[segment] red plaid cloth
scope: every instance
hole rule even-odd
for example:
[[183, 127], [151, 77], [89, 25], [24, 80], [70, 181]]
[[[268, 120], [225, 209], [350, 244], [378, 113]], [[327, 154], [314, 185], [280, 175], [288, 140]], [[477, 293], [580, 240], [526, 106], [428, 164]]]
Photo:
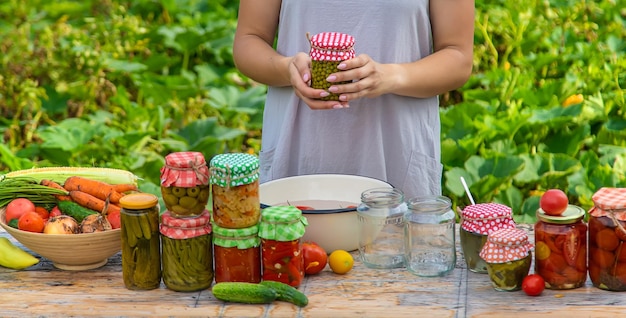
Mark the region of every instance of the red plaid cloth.
[[160, 225], [160, 230], [161, 234], [173, 239], [186, 239], [208, 234], [210, 234], [212, 230], [210, 220], [211, 216], [209, 211], [205, 210], [202, 214], [196, 217], [188, 218], [177, 218], [172, 216], [168, 210], [162, 216], [162, 222]]
[[613, 188], [603, 187], [596, 192], [592, 197], [595, 206], [589, 211], [590, 215], [597, 217], [605, 216], [610, 213], [619, 220], [626, 221], [626, 188]]
[[467, 206], [462, 210], [462, 220], [461, 227], [466, 231], [478, 234], [485, 235], [497, 230], [505, 228], [513, 228], [517, 226], [512, 218], [512, 209], [505, 205], [497, 203], [481, 203]]
[[172, 186], [181, 187], [194, 187], [198, 185], [208, 185], [209, 177], [209, 171], [204, 156], [199, 152], [176, 152], [167, 155], [165, 158], [165, 166], [161, 168], [161, 186], [168, 187]]

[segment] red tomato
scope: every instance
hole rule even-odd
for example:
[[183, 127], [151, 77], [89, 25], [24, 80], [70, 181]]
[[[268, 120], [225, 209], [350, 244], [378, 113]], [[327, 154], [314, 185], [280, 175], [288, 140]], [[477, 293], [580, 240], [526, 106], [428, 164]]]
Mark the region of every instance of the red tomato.
[[316, 274], [322, 271], [326, 266], [328, 259], [326, 251], [321, 247], [315, 243], [311, 242], [304, 242], [302, 245], [302, 249], [303, 253], [305, 274], [310, 275]]
[[62, 213], [58, 207], [59, 206], [55, 206], [54, 209], [53, 207], [49, 213], [49, 218], [55, 217], [61, 215], [62, 215]]
[[577, 255], [581, 252], [581, 239], [577, 230], [571, 230], [566, 234], [565, 239], [563, 243], [563, 255], [568, 265], [574, 267], [576, 266], [577, 259]]
[[42, 233], [45, 226], [45, 221], [40, 215], [33, 211], [22, 214], [18, 220], [18, 229], [25, 231], [33, 232], [38, 233]]
[[536, 274], [530, 274], [523, 279], [522, 285], [522, 289], [527, 295], [532, 296], [539, 296], [543, 291], [545, 287], [545, 281], [540, 275]]
[[43, 218], [41, 219], [47, 220], [49, 217], [49, 212], [46, 208], [38, 206], [36, 206], [35, 211], [38, 214]]
[[309, 206], [297, 205], [296, 204], [296, 208], [297, 208], [302, 211], [305, 210], [314, 210], [314, 208]]
[[121, 225], [120, 212], [111, 212], [107, 214], [107, 219], [111, 225], [113, 229], [117, 229], [121, 227]]
[[543, 194], [540, 199], [540, 206], [543, 211], [548, 215], [556, 216], [561, 215], [565, 211], [568, 206], [568, 199], [566, 194], [562, 190], [558, 189], [550, 189]]
[[18, 219], [24, 214], [28, 212], [35, 212], [35, 206], [33, 202], [28, 199], [24, 198], [13, 199], [6, 207], [6, 214], [5, 216], [7, 224], [13, 219]]

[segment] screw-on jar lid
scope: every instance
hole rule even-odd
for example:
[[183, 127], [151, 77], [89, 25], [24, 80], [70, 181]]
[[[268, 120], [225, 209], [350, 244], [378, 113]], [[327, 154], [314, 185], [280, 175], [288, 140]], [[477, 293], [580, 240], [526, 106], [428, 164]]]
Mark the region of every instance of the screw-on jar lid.
[[479, 255], [488, 263], [504, 263], [522, 259], [528, 256], [529, 252], [533, 247], [532, 243], [528, 242], [528, 235], [524, 230], [515, 228], [505, 228], [489, 233], [487, 241]]
[[309, 39], [311, 45], [310, 56], [312, 60], [319, 61], [343, 61], [354, 57], [355, 53], [353, 47], [355, 42], [353, 37], [350, 35], [337, 32], [323, 32], [325, 33], [320, 33], [313, 36]]
[[571, 224], [576, 222], [582, 219], [585, 215], [585, 211], [580, 207], [570, 204], [562, 214], [554, 216], [546, 214], [540, 207], [537, 211], [536, 214], [539, 220], [547, 223], [558, 224]]
[[259, 179], [259, 161], [257, 157], [253, 155], [244, 153], [230, 153], [228, 154], [219, 154], [213, 157], [210, 162], [210, 169], [211, 173], [210, 182], [212, 184], [216, 184], [222, 187], [234, 187], [252, 183]]
[[626, 221], [626, 188], [618, 188], [602, 187], [592, 197], [595, 206], [589, 211], [590, 215], [597, 217], [606, 216], [608, 215], [622, 221]]
[[492, 232], [504, 228], [511, 228], [517, 226], [512, 218], [512, 212], [511, 208], [505, 205], [497, 203], [481, 203], [467, 206], [462, 210], [462, 221], [461, 226], [465, 231], [483, 235], [487, 235]]
[[123, 196], [120, 198], [119, 203], [122, 208], [134, 210], [146, 209], [151, 208], [157, 205], [159, 199], [155, 195], [148, 193], [132, 193]]

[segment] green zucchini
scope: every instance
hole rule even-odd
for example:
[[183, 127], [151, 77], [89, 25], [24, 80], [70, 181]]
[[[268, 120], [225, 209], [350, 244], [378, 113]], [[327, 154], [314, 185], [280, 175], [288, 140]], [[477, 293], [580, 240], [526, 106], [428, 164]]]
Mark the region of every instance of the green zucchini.
[[79, 225], [84, 218], [90, 215], [99, 213], [95, 211], [84, 207], [73, 201], [67, 200], [62, 200], [58, 202], [59, 210], [64, 214], [72, 217], [76, 220]]
[[213, 294], [217, 299], [228, 302], [246, 303], [253, 304], [267, 304], [273, 302], [277, 297], [277, 292], [271, 288], [260, 284], [241, 282], [221, 282], [214, 285], [212, 289]]
[[294, 304], [300, 307], [304, 307], [308, 304], [308, 300], [307, 296], [295, 288], [287, 284], [281, 282], [273, 281], [263, 281], [259, 284], [272, 288], [277, 294], [277, 300], [289, 302]]

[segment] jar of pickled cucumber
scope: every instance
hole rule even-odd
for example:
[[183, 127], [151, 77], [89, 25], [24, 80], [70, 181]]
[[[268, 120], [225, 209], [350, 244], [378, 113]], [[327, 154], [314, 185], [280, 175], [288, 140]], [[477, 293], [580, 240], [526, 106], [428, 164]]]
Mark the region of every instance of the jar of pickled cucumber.
[[[335, 32], [323, 32], [315, 35], [309, 38], [310, 44], [311, 72], [311, 87], [318, 89], [322, 89], [327, 90], [332, 85], [350, 83], [348, 82], [328, 82], [327, 77], [332, 73], [340, 71], [337, 67], [341, 61], [347, 60], [355, 57], [354, 45], [355, 41], [351, 35]], [[339, 96], [330, 92], [329, 96], [321, 98], [323, 100], [339, 100]]]
[[587, 226], [584, 222], [585, 211], [580, 207], [573, 205], [568, 205], [567, 209], [561, 215], [555, 216], [548, 215], [541, 208], [536, 211], [538, 221], [535, 225], [535, 272], [544, 278], [546, 288], [560, 290], [577, 288], [583, 286], [586, 281], [587, 275]]
[[467, 267], [470, 271], [478, 273], [487, 273], [487, 265], [483, 259], [478, 255], [487, 241], [488, 235], [494, 231], [505, 228], [515, 228], [516, 225], [512, 217], [512, 212], [511, 208], [505, 205], [497, 203], [483, 203], [467, 206], [464, 208], [461, 214], [460, 239], [461, 247]]
[[214, 225], [213, 241], [214, 247], [215, 273], [215, 279], [216, 283], [223, 282], [242, 282], [257, 283], [261, 281], [261, 244], [258, 235], [259, 226], [255, 225], [251, 227], [239, 229], [232, 229], [224, 228]]
[[209, 210], [205, 211], [197, 217], [179, 218], [173, 216], [169, 210], [163, 213], [160, 228], [162, 247], [162, 275], [163, 281], [167, 288], [176, 291], [185, 292], [198, 291], [210, 287], [214, 277], [213, 263], [211, 227]]
[[176, 152], [168, 154], [165, 158], [165, 166], [161, 168], [161, 176], [160, 180], [162, 197], [166, 208], [170, 211], [172, 217], [188, 217], [197, 216], [203, 213], [207, 206], [210, 194], [209, 181], [209, 171], [204, 156], [199, 152]]
[[491, 232], [488, 236], [487, 242], [482, 249], [479, 256], [484, 259], [487, 265], [487, 269], [493, 288], [499, 291], [515, 291], [521, 289], [523, 279], [528, 275], [532, 261], [532, 254], [531, 250], [533, 246], [528, 240], [528, 235], [524, 230], [515, 228], [504, 228]]
[[263, 209], [261, 222], [259, 224], [259, 237], [261, 238], [262, 272], [262, 279], [281, 282], [297, 288], [301, 283], [304, 277], [304, 263], [301, 239], [308, 224], [307, 220], [302, 214], [301, 210], [294, 206], [274, 206]]
[[158, 196], [146, 193], [134, 193], [123, 196], [119, 202], [121, 209], [120, 215], [121, 219], [122, 263], [122, 273], [125, 287], [132, 290], [146, 290], [159, 288], [161, 280], [161, 259], [159, 231], [159, 217]]
[[245, 228], [250, 227], [258, 223], [260, 218], [259, 180], [259, 162], [257, 157], [251, 154], [239, 153], [231, 153], [227, 154], [219, 154], [213, 157], [210, 162], [210, 167], [211, 175], [210, 180], [212, 192], [213, 220], [216, 225], [226, 228]]
[[601, 289], [613, 291], [626, 291], [626, 188], [612, 188], [606, 187], [598, 190], [592, 197], [595, 206], [589, 211], [589, 247], [588, 262], [589, 276], [594, 286]]

